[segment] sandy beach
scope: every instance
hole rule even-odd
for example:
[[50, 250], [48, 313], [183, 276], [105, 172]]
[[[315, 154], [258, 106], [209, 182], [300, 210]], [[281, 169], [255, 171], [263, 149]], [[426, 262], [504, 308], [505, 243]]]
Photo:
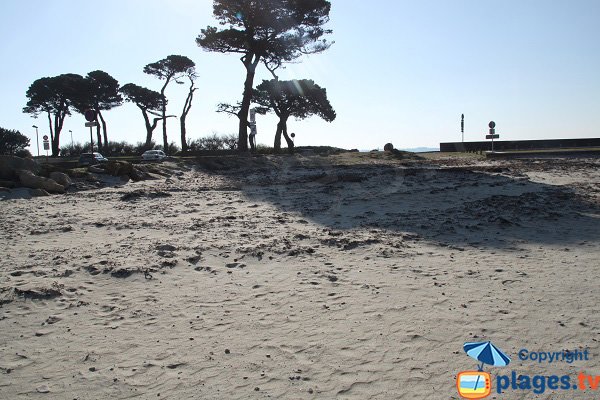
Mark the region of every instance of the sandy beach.
[[[600, 159], [487, 160], [475, 156], [396, 159], [386, 154], [348, 153], [326, 157], [313, 155], [243, 157], [237, 161], [165, 162], [172, 176], [30, 199], [0, 199], [0, 399], [458, 399], [455, 380], [459, 371], [476, 369], [477, 363], [463, 352], [463, 343], [490, 340], [513, 359], [508, 368], [485, 367], [487, 372], [539, 375], [600, 375], [600, 293], [598, 279], [600, 252]], [[538, 351], [590, 349], [591, 359], [551, 364], [518, 359], [523, 348]], [[491, 394], [490, 399], [597, 399], [595, 392], [553, 390], [538, 395], [521, 389]]]

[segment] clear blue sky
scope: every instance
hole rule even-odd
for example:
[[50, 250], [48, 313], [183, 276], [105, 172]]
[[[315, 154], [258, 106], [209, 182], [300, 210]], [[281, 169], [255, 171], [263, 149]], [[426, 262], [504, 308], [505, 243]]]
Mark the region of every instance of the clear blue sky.
[[[502, 140], [600, 136], [600, 1], [596, 0], [410, 0], [333, 0], [330, 25], [335, 43], [326, 53], [307, 57], [281, 71], [280, 79], [309, 78], [326, 88], [339, 117], [331, 124], [314, 117], [304, 121], [289, 121], [289, 129], [297, 134], [298, 145], [331, 145], [361, 149], [382, 148], [387, 141], [399, 148], [423, 146], [436, 147], [442, 141], [460, 140], [460, 113], [466, 114], [465, 140], [483, 140], [489, 120], [494, 120]], [[0, 127], [19, 130], [35, 140], [34, 123], [40, 127], [40, 135], [49, 133], [45, 116], [35, 120], [22, 112], [27, 88], [37, 78], [68, 73], [86, 74], [97, 69], [106, 71], [123, 84], [131, 82], [159, 91], [162, 82], [141, 72], [145, 65], [175, 53], [194, 59], [200, 76], [194, 104], [188, 119], [188, 136], [195, 138], [214, 133], [237, 133], [237, 119], [215, 112], [217, 102], [237, 102], [241, 97], [244, 69], [237, 56], [205, 52], [194, 43], [201, 28], [216, 24], [212, 17], [212, 0], [107, 0], [99, 1], [51, 0], [1, 0], [0, 5], [0, 77]], [[134, 105], [127, 104], [105, 114], [111, 140], [143, 141], [145, 133], [142, 115]], [[74, 114], [65, 121], [62, 144], [70, 141], [68, 130], [72, 130], [76, 143], [90, 137], [82, 116]], [[180, 115], [187, 87], [175, 85], [168, 87], [168, 113]], [[272, 144], [276, 119], [258, 116], [258, 143]], [[178, 120], [169, 119], [169, 139], [179, 142]], [[256, 84], [270, 77], [262, 68], [257, 75]], [[158, 127], [154, 136], [161, 142]]]

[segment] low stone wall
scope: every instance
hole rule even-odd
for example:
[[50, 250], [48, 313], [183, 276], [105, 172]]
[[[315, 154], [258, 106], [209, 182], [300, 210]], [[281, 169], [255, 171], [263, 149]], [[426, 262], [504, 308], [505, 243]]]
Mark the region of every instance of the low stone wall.
[[[500, 151], [531, 150], [558, 149], [596, 147], [600, 147], [600, 138], [584, 138], [580, 139], [557, 139], [507, 141], [497, 140], [494, 141], [494, 151]], [[467, 142], [454, 142], [440, 143], [440, 152], [468, 152], [491, 151], [492, 143], [490, 139], [485, 141]]]

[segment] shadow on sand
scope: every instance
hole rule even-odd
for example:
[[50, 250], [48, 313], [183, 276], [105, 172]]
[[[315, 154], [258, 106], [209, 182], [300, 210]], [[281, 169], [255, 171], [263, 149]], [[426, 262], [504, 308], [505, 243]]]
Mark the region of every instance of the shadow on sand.
[[541, 245], [579, 245], [599, 239], [598, 218], [600, 211], [592, 197], [571, 188], [532, 182], [516, 168], [504, 167], [466, 167], [444, 168], [422, 164], [396, 165], [388, 163], [374, 164], [332, 165], [326, 157], [316, 157], [309, 161], [291, 157], [283, 161], [259, 168], [214, 173], [239, 179], [241, 190], [250, 201], [271, 203], [284, 213], [298, 216], [331, 231], [370, 230], [383, 230], [418, 236], [428, 241], [454, 246], [467, 246], [497, 248], [512, 247], [521, 243], [537, 243]]

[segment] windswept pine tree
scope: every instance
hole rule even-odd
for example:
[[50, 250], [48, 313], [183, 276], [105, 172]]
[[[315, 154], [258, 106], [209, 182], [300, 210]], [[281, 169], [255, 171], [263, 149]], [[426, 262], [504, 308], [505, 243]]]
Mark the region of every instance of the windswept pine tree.
[[47, 115], [51, 140], [51, 151], [53, 157], [58, 157], [60, 150], [60, 136], [66, 116], [71, 114], [71, 111], [80, 95], [80, 89], [85, 84], [85, 80], [81, 75], [75, 74], [64, 74], [54, 77], [46, 77], [38, 79], [32, 83], [26, 93], [28, 101], [22, 112], [31, 114], [36, 117], [44, 112]]
[[[163, 117], [161, 113], [164, 104], [162, 95], [155, 91], [130, 83], [129, 83], [122, 86], [120, 91], [124, 96], [126, 101], [135, 104], [141, 111], [145, 122], [146, 132], [146, 138], [145, 145], [146, 149], [150, 149], [152, 142], [152, 135], [159, 121], [163, 120], [164, 118], [175, 117], [174, 115]], [[150, 114], [153, 116], [151, 124]]]
[[241, 59], [246, 71], [242, 101], [237, 115], [239, 119], [238, 147], [240, 151], [248, 151], [248, 117], [252, 96], [256, 68], [261, 62], [275, 75], [274, 71], [285, 63], [294, 61], [304, 54], [313, 54], [322, 52], [331, 46], [322, 36], [331, 32], [322, 27], [329, 21], [330, 1], [323, 0], [214, 0], [213, 13], [215, 17], [226, 28], [221, 29], [211, 26], [201, 30], [201, 34], [196, 39], [197, 44], [207, 51], [241, 54]]
[[123, 104], [123, 99], [119, 91], [119, 82], [109, 74], [103, 71], [97, 70], [88, 73], [78, 90], [77, 97], [74, 101], [73, 105], [77, 112], [83, 114], [87, 109], [91, 109], [95, 110], [102, 126], [102, 135], [100, 125], [97, 126], [97, 136], [98, 148], [101, 150], [103, 146], [108, 144], [107, 125], [102, 111], [108, 111]]
[[144, 73], [155, 76], [161, 80], [165, 80], [160, 92], [162, 99], [162, 104], [161, 111], [163, 124], [163, 140], [165, 152], [167, 152], [169, 148], [166, 123], [166, 110], [167, 100], [165, 95], [165, 91], [168, 85], [172, 81], [177, 81], [184, 76], [195, 75], [195, 63], [187, 57], [179, 55], [171, 55], [166, 58], [149, 64], [144, 67]]
[[273, 112], [278, 116], [279, 120], [275, 136], [274, 147], [278, 151], [281, 147], [281, 135], [285, 138], [289, 149], [292, 151], [294, 144], [293, 140], [289, 137], [287, 129], [287, 122], [290, 117], [294, 117], [301, 120], [314, 115], [318, 116], [328, 122], [332, 121], [336, 118], [336, 114], [327, 97], [326, 89], [319, 86], [312, 81], [304, 79], [300, 80], [281, 81], [274, 79], [267, 81], [263, 81], [254, 91], [253, 102], [259, 105], [256, 110], [260, 113]]

